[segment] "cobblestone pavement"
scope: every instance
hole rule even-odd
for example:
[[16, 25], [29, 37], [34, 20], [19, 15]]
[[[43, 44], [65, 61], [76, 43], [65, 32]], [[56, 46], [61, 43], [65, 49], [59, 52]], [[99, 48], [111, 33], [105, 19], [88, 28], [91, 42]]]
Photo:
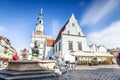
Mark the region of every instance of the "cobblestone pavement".
[[64, 74], [59, 77], [59, 80], [120, 80], [120, 67], [116, 65], [104, 65], [100, 66], [77, 66], [75, 70], [70, 71]]
[[62, 75], [57, 78], [58, 77], [52, 77], [40, 79], [31, 79], [34, 80], [120, 80], [120, 66], [114, 65], [103, 65], [99, 66], [78, 66], [74, 69], [76, 70], [68, 71]]
[[120, 80], [120, 70], [118, 69], [108, 68], [110, 69], [106, 68], [108, 69], [105, 68], [101, 68], [103, 69], [91, 70], [75, 70], [67, 73], [59, 77], [59, 80]]

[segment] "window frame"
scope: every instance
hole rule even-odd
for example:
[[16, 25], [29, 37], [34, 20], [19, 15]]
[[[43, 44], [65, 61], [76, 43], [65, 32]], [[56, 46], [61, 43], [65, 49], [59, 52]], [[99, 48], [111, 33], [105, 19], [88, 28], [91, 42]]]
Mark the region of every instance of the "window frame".
[[61, 49], [61, 42], [59, 42], [59, 52]]
[[73, 50], [73, 41], [68, 41], [68, 48], [69, 50]]
[[68, 29], [67, 34], [70, 34], [70, 31]]
[[78, 35], [81, 36], [81, 34], [82, 33], [78, 32]]
[[57, 43], [56, 45], [56, 53], [57, 51]]
[[82, 51], [82, 42], [78, 42], [77, 45], [78, 43], [78, 50]]

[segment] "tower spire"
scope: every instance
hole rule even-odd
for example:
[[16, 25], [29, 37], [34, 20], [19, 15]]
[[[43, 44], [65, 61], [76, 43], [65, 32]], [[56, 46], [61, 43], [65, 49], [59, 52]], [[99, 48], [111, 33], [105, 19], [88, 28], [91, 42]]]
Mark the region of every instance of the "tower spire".
[[42, 13], [42, 7], [41, 9], [41, 15]]
[[43, 24], [43, 9], [41, 8], [38, 19], [37, 24]]
[[[37, 32], [38, 30], [39, 34], [43, 36], [44, 34], [44, 27], [43, 23], [44, 21], [43, 16], [43, 12], [42, 7], [40, 10], [38, 20], [37, 18], [36, 30]], [[38, 34], [38, 33], [37, 33], [37, 34]]]

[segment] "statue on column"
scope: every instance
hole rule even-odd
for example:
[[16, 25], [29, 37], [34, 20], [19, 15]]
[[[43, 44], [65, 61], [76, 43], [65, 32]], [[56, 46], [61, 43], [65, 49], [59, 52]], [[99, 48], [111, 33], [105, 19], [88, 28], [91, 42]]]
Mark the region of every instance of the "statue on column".
[[35, 41], [34, 46], [32, 49], [32, 58], [37, 59], [38, 59], [39, 53], [39, 47], [37, 43], [37, 41]]

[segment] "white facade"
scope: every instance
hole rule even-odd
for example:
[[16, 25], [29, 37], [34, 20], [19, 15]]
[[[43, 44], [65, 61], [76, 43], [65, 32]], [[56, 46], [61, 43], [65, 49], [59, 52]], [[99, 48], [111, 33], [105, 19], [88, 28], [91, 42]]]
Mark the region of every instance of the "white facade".
[[48, 39], [47, 41], [48, 38], [45, 36], [44, 35], [44, 26], [43, 21], [44, 23], [43, 19], [43, 15], [42, 10], [41, 8], [41, 12], [40, 12], [38, 20], [36, 25], [36, 29], [33, 31], [30, 45], [30, 54], [32, 54], [32, 48], [34, 48], [35, 41], [36, 43], [37, 41], [37, 45], [39, 49], [39, 54], [38, 58], [41, 59], [49, 59], [49, 58], [53, 53], [53, 46], [49, 45], [48, 47], [47, 43]]
[[[70, 54], [74, 51], [75, 52], [82, 52], [83, 54], [88, 53], [88, 54], [92, 53], [95, 53], [96, 55], [96, 52], [102, 53], [106, 53], [107, 51], [105, 47], [103, 46], [96, 46], [98, 47], [94, 46], [96, 45], [88, 46], [86, 38], [82, 31], [82, 30], [79, 25], [76, 18], [75, 17], [73, 13], [72, 16], [70, 18], [62, 28], [59, 33], [55, 41], [54, 41], [51, 39], [45, 36], [44, 35], [44, 31], [43, 18], [42, 13], [41, 11], [39, 18], [38, 17], [38, 22], [36, 28], [37, 29], [33, 32], [32, 37], [31, 43], [30, 47], [33, 48], [34, 46], [34, 42], [37, 41], [39, 45], [39, 51], [41, 52], [39, 52], [42, 57], [40, 58], [45, 59], [49, 59], [50, 56], [54, 55], [58, 55], [62, 56], [65, 60], [70, 60], [75, 61], [75, 56], [74, 56]], [[92, 55], [94, 54], [90, 54]]]
[[0, 58], [7, 58], [12, 59], [13, 56], [16, 52], [16, 50], [12, 47], [10, 42], [7, 38], [0, 36]]
[[47, 46], [49, 47], [46, 47], [45, 58], [45, 59], [49, 59], [49, 57], [53, 55], [53, 47], [49, 46], [51, 47]]
[[106, 53], [107, 51], [107, 49], [102, 45], [98, 46], [94, 44], [90, 46], [91, 53], [92, 52], [97, 52]]
[[[87, 44], [86, 38], [83, 33], [79, 25], [78, 24], [77, 20], [75, 18], [73, 13], [71, 17], [63, 27], [60, 32], [57, 38], [59, 38], [59, 40], [56, 39], [56, 42], [54, 46], [54, 50], [55, 52], [53, 53], [58, 54], [59, 54], [65, 58], [67, 57], [64, 56], [68, 55], [72, 55], [69, 53], [72, 51], [90, 51], [90, 49], [88, 45]], [[72, 49], [69, 49], [69, 43], [70, 41], [72, 45]], [[81, 49], [79, 49], [79, 46], [77, 45], [81, 44]], [[59, 51], [59, 45], [61, 49]], [[72, 56], [70, 60], [73, 59]], [[58, 37], [61, 36], [60, 38]], [[57, 45], [57, 49], [56, 47]], [[60, 53], [61, 51], [61, 55]], [[66, 60], [68, 59], [64, 59]]]
[[[82, 30], [79, 25], [77, 21], [74, 16], [74, 15], [73, 13], [71, 17], [67, 22], [64, 26], [63, 26], [58, 35], [55, 42], [54, 47], [54, 53], [62, 56], [65, 60], [74, 61], [76, 61], [72, 59], [75, 59], [75, 56], [72, 55], [72, 53], [75, 53], [75, 55], [79, 55], [80, 57], [80, 55], [84, 56], [82, 55], [87, 56], [100, 56], [98, 55], [102, 56], [102, 55], [106, 57], [107, 56], [113, 56], [111, 55], [108, 53], [107, 54], [107, 49], [103, 46], [95, 46], [97, 45], [88, 46], [86, 39], [86, 38], [83, 33]], [[60, 46], [60, 51], [59, 49]], [[70, 57], [67, 57], [68, 56]]]

